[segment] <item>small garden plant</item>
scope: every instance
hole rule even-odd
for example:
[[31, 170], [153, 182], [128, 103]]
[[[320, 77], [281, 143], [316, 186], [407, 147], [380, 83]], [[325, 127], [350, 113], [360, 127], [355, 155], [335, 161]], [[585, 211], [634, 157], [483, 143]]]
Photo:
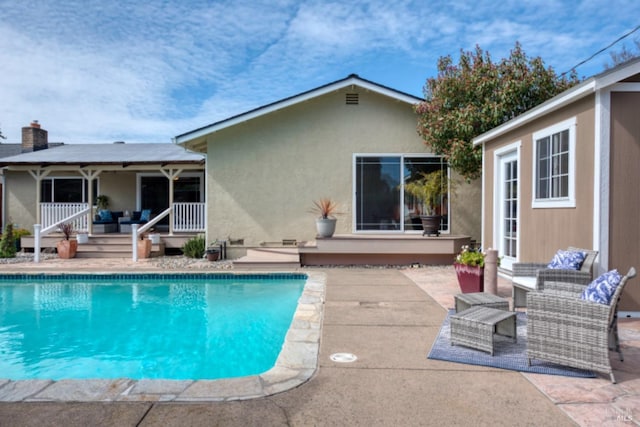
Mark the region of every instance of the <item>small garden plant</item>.
[[5, 230], [0, 241], [0, 258], [12, 258], [16, 256], [16, 249], [14, 232], [12, 223], [8, 223], [5, 228]]
[[485, 255], [483, 252], [478, 249], [472, 248], [467, 245], [463, 246], [461, 251], [456, 257], [455, 262], [459, 264], [480, 267], [484, 267]]
[[183, 254], [187, 257], [192, 258], [198, 259], [203, 257], [205, 253], [205, 239], [203, 235], [198, 235], [186, 241], [182, 247]]
[[332, 217], [335, 214], [337, 214], [337, 204], [332, 200], [328, 198], [323, 198], [313, 202], [314, 205], [309, 212], [313, 213], [318, 214], [320, 218], [325, 219]]

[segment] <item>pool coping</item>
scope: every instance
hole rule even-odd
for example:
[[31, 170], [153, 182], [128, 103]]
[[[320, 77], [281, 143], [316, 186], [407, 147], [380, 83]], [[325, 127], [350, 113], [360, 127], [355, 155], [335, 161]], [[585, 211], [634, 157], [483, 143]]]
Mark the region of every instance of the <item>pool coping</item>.
[[[132, 402], [148, 401], [153, 402], [196, 402], [242, 400], [263, 397], [282, 392], [297, 387], [310, 379], [317, 370], [327, 278], [325, 273], [318, 272], [296, 271], [306, 275], [307, 279], [282, 348], [273, 368], [259, 375], [235, 378], [212, 380], [136, 380], [125, 378], [113, 379], [65, 380], [16, 380], [0, 379], [0, 402], [109, 402], [113, 401]], [[291, 272], [277, 272], [285, 275]], [[111, 272], [104, 274], [119, 274]], [[215, 274], [208, 272], [202, 274]]]

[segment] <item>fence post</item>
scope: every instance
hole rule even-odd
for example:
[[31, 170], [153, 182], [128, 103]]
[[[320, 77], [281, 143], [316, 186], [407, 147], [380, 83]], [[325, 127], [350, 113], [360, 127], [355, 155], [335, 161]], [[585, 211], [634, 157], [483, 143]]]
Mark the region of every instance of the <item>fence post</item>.
[[131, 224], [132, 234], [132, 260], [135, 262], [139, 261], [138, 260], [137, 247], [137, 234], [138, 224]]
[[497, 283], [498, 261], [498, 251], [490, 249], [486, 251], [485, 262], [485, 292], [492, 294], [497, 295]]
[[34, 224], [34, 262], [39, 264], [40, 260], [41, 237], [41, 224]]

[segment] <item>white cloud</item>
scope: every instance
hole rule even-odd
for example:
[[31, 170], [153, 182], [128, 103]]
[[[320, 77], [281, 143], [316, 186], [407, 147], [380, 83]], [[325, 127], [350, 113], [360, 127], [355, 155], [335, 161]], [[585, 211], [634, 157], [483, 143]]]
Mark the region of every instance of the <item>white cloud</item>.
[[0, 128], [14, 143], [20, 140], [20, 128], [37, 118], [50, 133], [50, 140], [70, 142], [108, 142], [122, 138], [130, 142], [168, 141], [172, 136], [347, 76], [353, 72], [397, 89], [420, 95], [425, 78], [435, 75], [436, 58], [450, 53], [455, 58], [461, 48], [467, 50], [479, 44], [496, 59], [506, 56], [517, 40], [529, 56], [539, 56], [562, 72], [635, 26], [634, 17], [640, 16], [640, 3], [621, 0], [561, 1], [452, 1], [359, 0], [347, 2], [314, 0], [210, 1], [206, 0], [147, 2], [76, 0], [53, 2], [0, 0], [3, 19], [0, 23]]

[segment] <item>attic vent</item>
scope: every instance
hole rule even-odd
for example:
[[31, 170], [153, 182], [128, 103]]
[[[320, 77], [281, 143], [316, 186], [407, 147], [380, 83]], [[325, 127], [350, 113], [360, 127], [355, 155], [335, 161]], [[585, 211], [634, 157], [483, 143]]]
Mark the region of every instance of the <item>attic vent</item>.
[[359, 94], [357, 93], [347, 93], [346, 96], [346, 105], [358, 105], [359, 103]]

